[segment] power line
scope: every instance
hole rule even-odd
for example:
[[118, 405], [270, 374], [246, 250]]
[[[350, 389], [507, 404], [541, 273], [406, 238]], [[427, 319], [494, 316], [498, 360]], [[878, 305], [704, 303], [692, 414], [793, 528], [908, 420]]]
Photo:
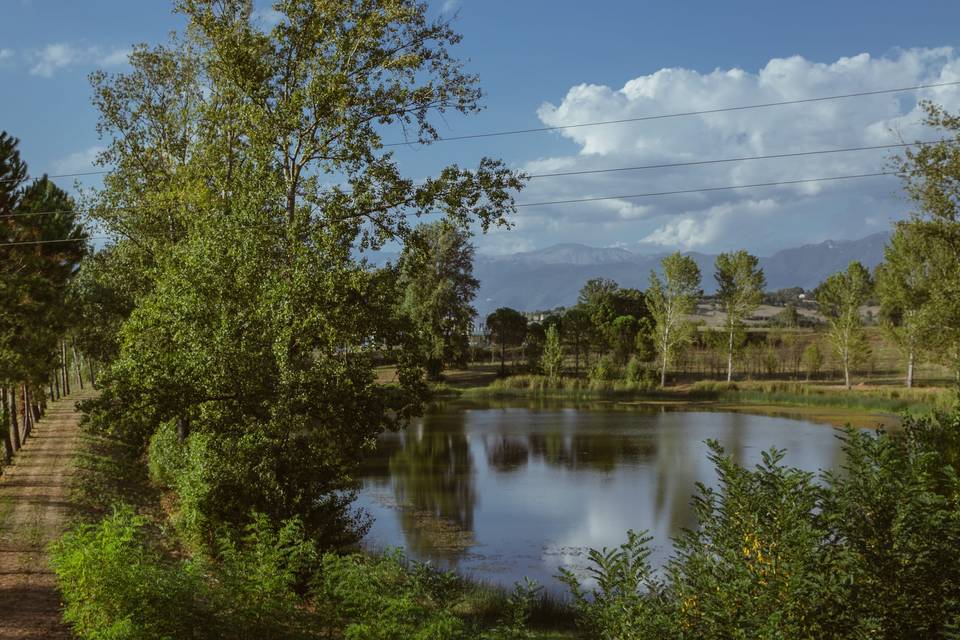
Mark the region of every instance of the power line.
[[[937, 144], [943, 142], [953, 143], [953, 140], [938, 140], [934, 141], [922, 141], [911, 143], [902, 143], [833, 149], [751, 156], [746, 156], [696, 161], [643, 165], [592, 170], [585, 170], [527, 175], [528, 179], [533, 179], [631, 171], [665, 168], [669, 168], [772, 159], [809, 156], [884, 149]], [[55, 211], [26, 212], [13, 214], [0, 214], [0, 219], [28, 216], [67, 214], [84, 215], [81, 211], [71, 210]]]
[[42, 240], [20, 241], [0, 243], [0, 247], [13, 246], [34, 245], [74, 242], [82, 242], [90, 240], [107, 240], [112, 238], [108, 236], [87, 236], [89, 237]]
[[937, 144], [943, 142], [954, 142], [950, 140], [938, 140], [918, 142], [843, 148], [839, 149], [817, 150], [766, 155], [746, 156], [718, 159], [632, 166], [592, 170], [583, 170], [526, 175], [530, 179], [621, 172], [665, 168], [670, 168], [735, 162], [798, 157], [861, 151], [885, 149]]
[[388, 147], [412, 145], [424, 145], [436, 142], [463, 140], [564, 130], [585, 127], [627, 123], [738, 111], [789, 105], [904, 92], [932, 88], [960, 85], [960, 80], [951, 82], [936, 83], [889, 89], [866, 91], [809, 98], [717, 108], [711, 109], [644, 116], [613, 120], [588, 122], [569, 125], [553, 126], [471, 134], [457, 136], [439, 137], [435, 140], [398, 142], [382, 145]]
[[[50, 178], [77, 177], [83, 176], [98, 175], [109, 173], [112, 170], [98, 170], [96, 171], [80, 172], [49, 175], [44, 174], [45, 177]], [[30, 177], [26, 177], [21, 180], [17, 178], [11, 178], [0, 180], [0, 183], [9, 182], [17, 182], [30, 180]], [[38, 180], [40, 178], [33, 178], [34, 180]]]
[[[593, 126], [597, 126], [702, 115], [815, 102], [905, 92], [925, 89], [960, 85], [960, 81], [925, 84], [906, 87], [859, 92], [801, 99], [727, 107], [703, 110], [661, 114], [614, 120], [588, 122], [569, 125], [521, 129], [442, 137], [429, 142], [451, 141], [521, 134], [554, 131]], [[48, 175], [49, 178], [75, 177], [106, 174], [112, 170], [98, 170], [96, 171], [68, 173]], [[428, 144], [428, 142], [408, 141], [383, 144], [387, 147]], [[5, 179], [0, 182], [15, 182], [19, 179]], [[683, 166], [681, 165], [664, 165], [668, 166]]]
[[528, 207], [590, 202], [609, 200], [628, 199], [685, 194], [710, 192], [741, 189], [791, 185], [809, 183], [846, 180], [889, 175], [899, 175], [898, 171], [880, 172], [815, 178], [737, 185], [689, 189], [613, 196], [605, 196], [563, 200], [515, 204], [516, 207]]
[[0, 219], [1, 219], [47, 215], [69, 214], [76, 215], [83, 215], [83, 212], [72, 210], [60, 210], [56, 211], [23, 212], [18, 213], [6, 214], [0, 214]]
[[[563, 200], [525, 203], [516, 204], [516, 208], [591, 202], [610, 200], [630, 199], [722, 191], [741, 189], [758, 188], [824, 182], [848, 180], [893, 175], [900, 175], [900, 172], [892, 171], [879, 172], [779, 181], [738, 185], [731, 185], [633, 194], [610, 196], [603, 196]], [[49, 242], [67, 242], [85, 240], [112, 239], [108, 236], [92, 236], [88, 238], [41, 241], [28, 241], [9, 243], [0, 243], [0, 247], [7, 246], [37, 244]], [[259, 225], [251, 228], [259, 228], [263, 225]]]

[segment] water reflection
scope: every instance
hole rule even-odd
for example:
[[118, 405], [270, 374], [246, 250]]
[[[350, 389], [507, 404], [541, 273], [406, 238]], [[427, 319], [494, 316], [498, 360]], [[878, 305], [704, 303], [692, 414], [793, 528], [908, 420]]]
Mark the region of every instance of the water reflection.
[[716, 438], [739, 463], [758, 463], [762, 451], [774, 446], [788, 449], [787, 462], [809, 470], [836, 466], [840, 449], [832, 428], [791, 420], [731, 413], [671, 412], [603, 403], [576, 406], [534, 402], [527, 406], [455, 403], [439, 408], [403, 433], [385, 435], [364, 471], [361, 504], [376, 518], [366, 543], [375, 546], [403, 546], [412, 556], [507, 585], [527, 575], [555, 588], [554, 576], [560, 566], [581, 567], [586, 548], [620, 545], [628, 528], [649, 530], [656, 540], [654, 563], [664, 562], [670, 550], [669, 539], [683, 528], [696, 525], [689, 501], [696, 482], [714, 483], [715, 479], [704, 440]]

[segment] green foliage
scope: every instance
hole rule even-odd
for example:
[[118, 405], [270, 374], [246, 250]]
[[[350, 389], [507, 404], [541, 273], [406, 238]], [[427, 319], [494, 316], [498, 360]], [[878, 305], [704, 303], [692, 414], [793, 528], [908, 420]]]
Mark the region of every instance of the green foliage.
[[782, 311], [778, 312], [774, 319], [777, 325], [786, 328], [797, 328], [800, 324], [800, 317], [796, 305], [791, 302], [786, 305]]
[[847, 389], [851, 387], [850, 374], [851, 368], [864, 361], [869, 355], [869, 343], [863, 330], [863, 323], [860, 313], [860, 307], [866, 303], [873, 290], [873, 283], [869, 273], [859, 262], [854, 261], [850, 263], [846, 271], [833, 274], [817, 288], [816, 297], [822, 313], [828, 318], [829, 324], [828, 337], [843, 367]]
[[[213, 542], [222, 526], [241, 531], [255, 510], [277, 523], [299, 517], [309, 535], [326, 547], [336, 547], [364, 532], [350, 508], [356, 468], [382, 430], [400, 427], [421, 411], [427, 394], [424, 365], [458, 357], [471, 283], [467, 273], [466, 229], [504, 224], [523, 180], [500, 162], [484, 157], [473, 171], [454, 165], [418, 182], [405, 177], [381, 138], [407, 132], [426, 142], [436, 138], [435, 119], [450, 111], [468, 114], [479, 109], [479, 88], [450, 50], [460, 37], [416, 0], [377, 0], [371, 3], [291, 1], [276, 6], [285, 19], [268, 31], [251, 18], [252, 4], [243, 0], [183, 0], [175, 4], [188, 27], [161, 47], [136, 46], [126, 72], [91, 76], [106, 148], [99, 160], [112, 168], [101, 189], [90, 192], [85, 204], [102, 228], [124, 239], [87, 270], [76, 293], [87, 318], [103, 319], [116, 335], [85, 335], [86, 343], [111, 362], [101, 379], [104, 394], [92, 408], [91, 425], [142, 447], [169, 420], [189, 425], [179, 468], [162, 472], [178, 494], [179, 517], [193, 541]], [[409, 241], [402, 270], [374, 269], [359, 256], [366, 250]], [[379, 384], [374, 367], [383, 351], [398, 355], [396, 385]], [[439, 252], [456, 263], [426, 278], [427, 256]], [[403, 312], [397, 298], [397, 280], [420, 284]], [[412, 221], [427, 215], [446, 222], [415, 232]], [[448, 289], [450, 273], [461, 279]]]
[[469, 348], [468, 340], [471, 322], [475, 312], [471, 304], [480, 282], [473, 277], [473, 263], [474, 247], [470, 244], [468, 231], [456, 227], [444, 220], [417, 226], [407, 239], [399, 260], [399, 283], [403, 310], [411, 319], [424, 346], [427, 374], [436, 381], [445, 366], [466, 364]]
[[716, 488], [700, 486], [693, 502], [699, 526], [680, 535], [660, 581], [650, 578], [648, 539], [630, 532], [628, 542], [618, 550], [592, 551], [590, 576], [597, 585], [588, 595], [575, 575], [564, 572], [586, 635], [601, 638], [881, 638], [948, 637], [960, 614], [960, 559], [954, 551], [960, 542], [960, 411], [936, 416], [905, 417], [904, 435], [870, 434], [848, 428], [844, 444], [847, 463], [842, 471], [817, 480], [812, 474], [783, 466], [781, 451], [764, 452], [762, 462], [751, 470], [740, 467], [715, 443], [711, 443], [719, 480]]
[[528, 628], [532, 612], [538, 600], [538, 596], [542, 589], [535, 581], [525, 578], [523, 582], [517, 582], [513, 590], [507, 599], [505, 605], [505, 618], [501, 624], [488, 631], [479, 635], [480, 640], [526, 640], [538, 637]]
[[717, 256], [715, 264], [716, 268], [715, 277], [718, 286], [717, 297], [725, 314], [725, 330], [728, 338], [727, 349], [727, 381], [732, 380], [734, 351], [736, 346], [736, 335], [743, 332], [744, 322], [756, 309], [761, 302], [766, 281], [757, 257], [751, 255], [743, 250], [730, 253], [722, 253]]
[[521, 347], [526, 363], [527, 371], [534, 373], [543, 373], [542, 360], [545, 348], [546, 333], [544, 328], [540, 323], [532, 322], [527, 325], [526, 333]]
[[329, 554], [323, 556], [318, 584], [315, 589], [315, 598], [325, 617], [336, 628], [342, 629], [342, 637], [354, 640], [391, 640], [395, 638], [434, 640], [461, 638], [465, 632], [464, 622], [449, 610], [453, 603], [450, 598], [459, 592], [458, 579], [451, 573], [437, 573], [422, 564], [409, 568], [398, 551], [376, 558], [356, 554], [344, 556]]
[[564, 354], [558, 331], [556, 325], [551, 324], [546, 331], [546, 338], [541, 361], [544, 374], [551, 379], [557, 379], [563, 374]]
[[176, 561], [160, 547], [146, 517], [135, 515], [130, 507], [120, 507], [96, 525], [83, 525], [68, 533], [52, 547], [52, 562], [66, 604], [64, 617], [77, 636], [84, 639], [159, 640], [163, 638], [185, 638], [212, 639], [247, 637], [294, 639], [323, 637], [323, 621], [305, 607], [296, 586], [316, 563], [315, 546], [304, 538], [303, 527], [293, 520], [275, 530], [262, 515], [255, 515], [239, 543], [223, 537], [218, 543], [219, 561], [198, 558]]
[[0, 131], [0, 298], [3, 302], [0, 318], [0, 382], [4, 385], [20, 384], [43, 385], [59, 361], [59, 342], [74, 320], [66, 303], [67, 287], [79, 262], [87, 252], [86, 235], [72, 198], [45, 176], [27, 183], [27, 165], [21, 160], [18, 149], [19, 140]]
[[911, 387], [914, 361], [924, 350], [929, 349], [936, 334], [930, 301], [937, 284], [931, 281], [932, 271], [928, 262], [930, 257], [925, 250], [923, 236], [908, 223], [898, 223], [885, 250], [884, 261], [876, 270], [876, 293], [881, 306], [882, 325], [886, 334], [901, 351], [907, 363], [906, 386]]
[[617, 317], [611, 322], [607, 331], [612, 348], [614, 360], [620, 365], [625, 364], [631, 356], [635, 348], [637, 335], [640, 328], [640, 323], [632, 316], [624, 315]]
[[527, 321], [523, 314], [512, 308], [502, 307], [489, 314], [486, 319], [486, 326], [494, 342], [499, 344], [501, 360], [501, 373], [505, 373], [506, 348], [521, 345], [527, 333]]
[[808, 378], [814, 378], [818, 375], [824, 364], [824, 357], [817, 342], [815, 341], [809, 343], [804, 349], [802, 356], [803, 363], [807, 371]]
[[65, 602], [64, 618], [79, 638], [93, 640], [153, 640], [194, 637], [195, 630], [202, 630], [211, 615], [206, 603], [197, 596], [206, 591], [202, 577], [195, 567], [181, 567], [168, 561], [150, 541], [146, 530], [147, 518], [134, 514], [130, 508], [120, 508], [96, 525], [84, 525], [66, 534], [52, 549], [51, 561]]
[[843, 472], [830, 476], [831, 489], [824, 504], [824, 519], [841, 535], [845, 548], [854, 555], [852, 605], [862, 618], [889, 638], [938, 637], [960, 611], [960, 560], [955, 552], [960, 538], [960, 413], [905, 418], [903, 436], [881, 434], [877, 437], [850, 430], [846, 435], [847, 460]]
[[608, 355], [604, 355], [599, 357], [590, 370], [588, 376], [591, 382], [612, 381], [619, 377], [616, 365], [612, 358]]
[[178, 479], [185, 466], [184, 448], [177, 435], [175, 422], [171, 420], [163, 423], [155, 432], [149, 441], [147, 462], [150, 476], [160, 487], [170, 489], [177, 489]]
[[580, 586], [581, 579], [569, 570], [562, 568], [560, 578], [570, 589], [579, 624], [589, 637], [605, 640], [636, 640], [668, 637], [667, 619], [658, 608], [658, 593], [662, 587], [655, 579], [649, 562], [651, 537], [628, 531], [626, 544], [614, 549], [590, 550], [588, 555], [589, 565], [586, 576], [597, 585], [588, 591]]
[[654, 344], [661, 362], [661, 386], [665, 386], [667, 369], [671, 360], [681, 348], [689, 342], [692, 336], [693, 325], [686, 317], [694, 312], [696, 303], [701, 293], [700, 286], [701, 275], [698, 267], [693, 259], [677, 252], [664, 258], [661, 263], [664, 271], [664, 282], [654, 272], [650, 272], [650, 285], [646, 294], [647, 304], [654, 322]]
[[588, 349], [592, 330], [592, 324], [589, 314], [581, 307], [572, 307], [566, 311], [563, 317], [563, 339], [573, 351], [574, 359], [574, 375], [579, 376], [580, 356], [584, 349]]

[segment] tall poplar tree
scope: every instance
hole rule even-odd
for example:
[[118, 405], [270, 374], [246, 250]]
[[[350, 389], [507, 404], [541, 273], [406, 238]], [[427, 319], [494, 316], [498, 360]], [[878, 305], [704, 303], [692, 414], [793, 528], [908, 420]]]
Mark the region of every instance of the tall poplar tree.
[[693, 259], [676, 252], [662, 259], [664, 278], [662, 282], [655, 272], [650, 272], [650, 285], [646, 292], [646, 303], [654, 321], [654, 344], [660, 359], [661, 375], [661, 386], [665, 386], [668, 366], [671, 360], [683, 346], [690, 341], [694, 327], [687, 317], [695, 311], [697, 301], [702, 293], [700, 288], [701, 276], [699, 268]]
[[412, 319], [426, 353], [426, 368], [429, 377], [437, 380], [446, 365], [465, 365], [468, 358], [470, 328], [476, 312], [471, 305], [480, 282], [473, 276], [473, 260], [474, 250], [467, 231], [442, 221], [419, 225], [408, 237], [399, 261], [400, 293], [404, 313]]
[[881, 305], [882, 321], [888, 335], [901, 351], [906, 363], [905, 385], [908, 389], [913, 386], [915, 363], [922, 350], [929, 345], [929, 341], [934, 334], [931, 324], [929, 304], [931, 289], [937, 286], [930, 279], [930, 256], [925, 252], [922, 239], [909, 224], [899, 223], [884, 252], [884, 262], [878, 266], [876, 273], [876, 292]]
[[732, 380], [735, 338], [744, 331], [744, 322], [757, 308], [762, 300], [763, 290], [766, 285], [765, 277], [757, 258], [742, 250], [730, 253], [722, 253], [717, 256], [715, 263], [716, 270], [714, 276], [718, 286], [717, 297], [726, 315], [724, 325], [727, 341], [727, 382]]
[[869, 353], [869, 344], [866, 338], [860, 313], [860, 307], [866, 303], [872, 291], [872, 280], [868, 271], [859, 262], [855, 261], [850, 263], [846, 271], [836, 273], [827, 278], [816, 290], [816, 298], [821, 311], [828, 321], [828, 338], [841, 363], [844, 373], [844, 381], [847, 389], [851, 388], [851, 368]]

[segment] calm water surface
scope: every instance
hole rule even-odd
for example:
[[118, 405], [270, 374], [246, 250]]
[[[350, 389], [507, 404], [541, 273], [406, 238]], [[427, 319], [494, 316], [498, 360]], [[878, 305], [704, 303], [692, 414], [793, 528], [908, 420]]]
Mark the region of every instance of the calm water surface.
[[365, 469], [359, 504], [375, 518], [365, 542], [370, 548], [401, 547], [414, 558], [507, 586], [527, 575], [557, 592], [562, 588], [555, 579], [559, 567], [583, 568], [586, 549], [621, 545], [628, 529], [647, 530], [655, 537], [653, 563], [660, 566], [670, 554], [670, 537], [695, 524], [689, 502], [697, 482], [716, 484], [705, 440], [716, 439], [742, 464], [756, 464], [762, 451], [775, 447], [787, 450], [786, 463], [808, 470], [837, 468], [843, 454], [834, 428], [791, 419], [755, 415], [628, 408], [621, 405], [508, 407], [474, 403], [450, 403], [428, 414], [404, 432], [383, 435], [377, 454]]

